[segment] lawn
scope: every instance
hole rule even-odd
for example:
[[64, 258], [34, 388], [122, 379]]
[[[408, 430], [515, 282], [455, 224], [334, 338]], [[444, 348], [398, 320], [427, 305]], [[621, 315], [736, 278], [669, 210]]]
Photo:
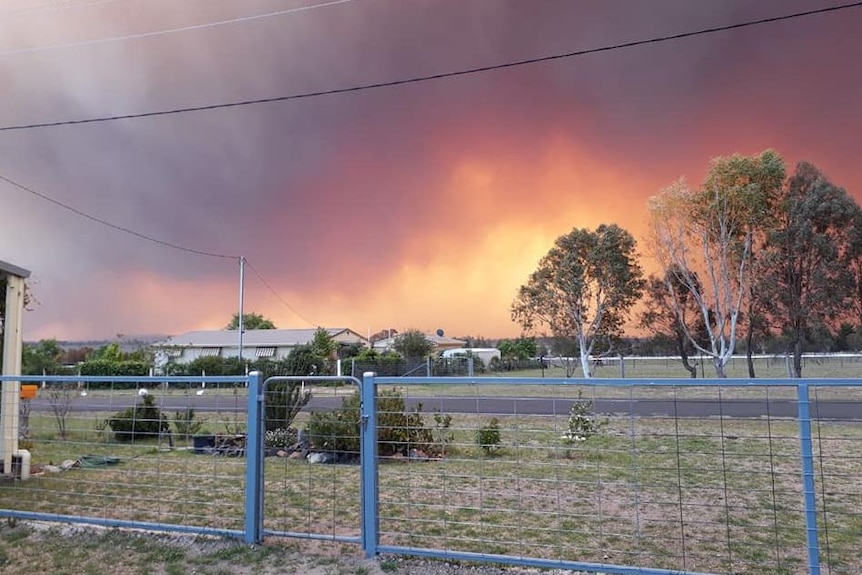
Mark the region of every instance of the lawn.
[[[599, 433], [585, 441], [569, 444], [561, 439], [569, 423], [567, 416], [500, 416], [500, 447], [489, 455], [476, 444], [476, 430], [488, 424], [488, 416], [453, 414], [450, 427], [438, 431], [447, 437], [445, 458], [397, 457], [380, 462], [380, 543], [453, 550], [739, 574], [788, 574], [805, 572], [805, 539], [797, 422], [779, 419], [684, 419], [614, 416], [596, 418]], [[35, 474], [29, 481], [0, 483], [0, 508], [242, 530], [244, 518], [245, 459], [195, 454], [187, 440], [175, 438], [172, 449], [165, 440], [120, 444], [100, 424], [107, 414], [70, 413], [67, 438], [58, 440], [56, 421], [48, 415], [31, 415], [31, 447], [35, 471], [89, 454], [119, 457], [120, 464], [101, 467], [74, 467], [64, 472]], [[265, 530], [342, 537], [360, 535], [359, 465], [315, 465], [299, 459], [268, 457], [265, 466]], [[822, 559], [834, 575], [862, 573], [858, 548], [862, 538], [862, 424], [814, 421], [813, 426]], [[214, 432], [236, 423], [234, 414], [203, 414], [205, 427]], [[296, 422], [301, 426], [308, 416], [303, 412]]]

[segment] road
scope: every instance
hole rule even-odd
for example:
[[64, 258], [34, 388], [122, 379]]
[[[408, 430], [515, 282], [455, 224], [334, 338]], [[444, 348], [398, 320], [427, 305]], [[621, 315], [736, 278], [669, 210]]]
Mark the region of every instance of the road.
[[[593, 401], [596, 413], [643, 416], [677, 416], [687, 418], [700, 418], [721, 416], [752, 418], [767, 416], [795, 418], [797, 414], [797, 401], [786, 399], [732, 399], [719, 402], [714, 399], [688, 399], [678, 400], [643, 398], [626, 399], [598, 398]], [[446, 413], [466, 413], [489, 415], [568, 415], [573, 399], [532, 397], [528, 398], [492, 397], [444, 397], [411, 398], [406, 401], [410, 408], [421, 401], [425, 412], [436, 410]], [[242, 412], [246, 410], [245, 398], [221, 395], [167, 395], [158, 397], [158, 405], [163, 411], [173, 412], [191, 408], [198, 412]], [[862, 420], [862, 400], [821, 400], [811, 402], [810, 412], [814, 419]], [[86, 397], [74, 397], [69, 410], [76, 412], [115, 412], [134, 405], [137, 398], [131, 395], [115, 396], [90, 395]], [[341, 405], [341, 397], [329, 396], [314, 396], [306, 410], [335, 409]], [[32, 411], [51, 411], [50, 403], [45, 397], [31, 400]]]

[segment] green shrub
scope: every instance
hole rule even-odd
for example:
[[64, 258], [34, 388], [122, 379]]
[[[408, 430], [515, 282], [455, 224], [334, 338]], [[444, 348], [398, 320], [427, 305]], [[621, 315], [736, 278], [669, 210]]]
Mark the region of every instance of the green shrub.
[[140, 403], [134, 407], [118, 412], [108, 421], [117, 441], [126, 442], [156, 438], [163, 433], [169, 433], [170, 427], [167, 419], [156, 405], [154, 395], [145, 395]]
[[499, 418], [492, 417], [487, 423], [476, 431], [476, 442], [486, 455], [491, 455], [497, 452], [500, 448], [501, 438]]
[[203, 422], [195, 419], [195, 413], [192, 408], [188, 408], [183, 411], [179, 411], [175, 412], [173, 421], [176, 432], [179, 438], [188, 441], [189, 438], [199, 433], [203, 425]]
[[265, 401], [265, 430], [290, 429], [296, 416], [311, 399], [312, 393], [308, 390], [303, 391], [300, 382], [294, 381], [274, 381], [267, 386]]
[[[421, 413], [421, 404], [408, 411], [401, 393], [394, 390], [378, 392], [377, 409], [378, 454], [382, 456], [390, 456], [397, 453], [408, 454], [410, 449], [433, 450], [434, 438], [432, 430], [426, 426]], [[308, 431], [311, 444], [315, 449], [329, 451], [353, 453], [360, 453], [360, 398], [357, 391], [351, 396], [342, 400], [342, 407], [338, 410], [312, 413], [308, 426]]]

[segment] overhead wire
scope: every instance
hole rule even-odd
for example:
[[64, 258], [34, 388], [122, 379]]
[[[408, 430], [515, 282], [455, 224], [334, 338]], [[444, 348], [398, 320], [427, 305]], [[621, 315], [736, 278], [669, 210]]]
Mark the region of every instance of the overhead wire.
[[[156, 244], [161, 246], [197, 255], [225, 259], [232, 259], [239, 260], [240, 256], [193, 248], [154, 237], [111, 222], [95, 216], [49, 196], [28, 186], [22, 184], [0, 174], [0, 180], [10, 185], [91, 221], [115, 230]], [[302, 314], [287, 302], [263, 276], [257, 268], [246, 258], [242, 258], [248, 266], [266, 288], [270, 290], [280, 302], [296, 316], [311, 326], [317, 325]]]
[[127, 40], [148, 38], [170, 34], [199, 30], [232, 24], [247, 22], [322, 8], [350, 2], [354, 0], [332, 0], [327, 2], [271, 12], [205, 23], [160, 30], [123, 35], [75, 42], [9, 50], [0, 52], [0, 57], [54, 50], [72, 48], [123, 41]]
[[282, 304], [295, 315], [310, 326], [315, 327], [320, 325], [309, 320], [288, 303], [279, 293], [261, 274], [247, 258], [246, 260], [246, 264], [261, 282], [278, 300]]
[[203, 256], [228, 259], [238, 259], [239, 256], [198, 249], [159, 239], [154, 237], [111, 222], [90, 214], [29, 187], [0, 174], [0, 180], [14, 187], [31, 194], [43, 200], [51, 203], [86, 219], [104, 226], [162, 246], [185, 252]]
[[416, 76], [401, 79], [271, 97], [177, 108], [146, 112], [113, 115], [73, 120], [64, 120], [5, 126], [0, 127], [0, 131], [26, 130], [31, 129], [108, 122], [120, 120], [153, 117], [263, 104], [321, 97], [437, 80], [535, 64], [545, 62], [625, 49], [639, 46], [662, 43], [692, 37], [801, 18], [858, 7], [862, 6], [861, 2], [856, 2], [721, 26], [580, 50], [440, 73]]

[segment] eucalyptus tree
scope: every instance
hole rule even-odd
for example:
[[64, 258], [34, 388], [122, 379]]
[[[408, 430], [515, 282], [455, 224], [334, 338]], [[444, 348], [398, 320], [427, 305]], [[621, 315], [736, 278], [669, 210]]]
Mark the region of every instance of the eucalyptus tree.
[[511, 309], [512, 319], [520, 324], [525, 331], [529, 332], [543, 326], [548, 328], [554, 337], [576, 340], [584, 377], [591, 377], [590, 356], [597, 342], [603, 340], [612, 340], [622, 334], [624, 321], [631, 307], [637, 302], [644, 287], [643, 273], [636, 254], [636, 241], [629, 232], [614, 224], [608, 225], [602, 224], [596, 230], [576, 229], [558, 238], [552, 248], [540, 261], [537, 269], [519, 290]]
[[[642, 303], [643, 307], [639, 317], [639, 326], [649, 331], [654, 335], [660, 335], [672, 341], [685, 369], [693, 379], [697, 377], [697, 366], [690, 361], [690, 357], [697, 351], [688, 337], [688, 333], [699, 334], [699, 340], [704, 341], [704, 324], [699, 307], [689, 291], [681, 285], [676, 285], [673, 291], [668, 290], [667, 283], [678, 283], [683, 274], [670, 269], [662, 278], [651, 274], [647, 280]], [[699, 287], [699, 279], [694, 275], [693, 279]], [[676, 294], [677, 302], [672, 301], [672, 294]]]
[[802, 377], [802, 353], [806, 334], [817, 328], [829, 325], [851, 313], [854, 290], [854, 229], [860, 225], [860, 207], [844, 190], [834, 185], [812, 164], [801, 162], [788, 180], [779, 199], [776, 226], [768, 232], [766, 244], [759, 254], [759, 274], [755, 296], [763, 301], [775, 326], [788, 337], [788, 352], [793, 358], [790, 376]]
[[649, 245], [661, 269], [672, 304], [677, 315], [681, 315], [685, 298], [691, 297], [699, 309], [707, 339], [702, 344], [693, 330], [683, 324], [688, 339], [696, 349], [711, 358], [717, 377], [726, 377], [726, 367], [737, 345], [739, 321], [751, 288], [751, 266], [753, 255], [772, 223], [774, 209], [785, 175], [784, 161], [775, 151], [767, 150], [756, 156], [735, 156], [714, 158], [701, 189], [692, 188], [682, 179], [649, 200], [650, 226]]

